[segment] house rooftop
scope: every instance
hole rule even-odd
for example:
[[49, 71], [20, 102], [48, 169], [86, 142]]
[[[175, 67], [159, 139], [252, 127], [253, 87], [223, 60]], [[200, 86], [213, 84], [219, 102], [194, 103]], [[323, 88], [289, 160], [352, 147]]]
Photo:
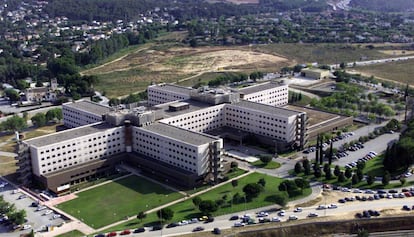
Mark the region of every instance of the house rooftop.
[[179, 141], [197, 146], [202, 145], [216, 140], [219, 139], [213, 136], [201, 133], [195, 132], [181, 128], [161, 123], [155, 123], [155, 124], [148, 126], [142, 128], [145, 130], [147, 130]]
[[101, 105], [97, 103], [85, 100], [81, 100], [83, 101], [78, 101], [70, 103], [63, 104], [63, 106], [64, 106], [75, 109], [94, 114], [100, 116], [105, 114], [111, 111], [111, 108], [107, 106]]
[[81, 137], [99, 132], [103, 132], [112, 127], [114, 127], [104, 122], [100, 122], [90, 125], [88, 125], [70, 129], [55, 133], [36, 138], [29, 139], [24, 141], [26, 143], [35, 147], [41, 147], [59, 143], [65, 141], [69, 141], [73, 139], [77, 139]]

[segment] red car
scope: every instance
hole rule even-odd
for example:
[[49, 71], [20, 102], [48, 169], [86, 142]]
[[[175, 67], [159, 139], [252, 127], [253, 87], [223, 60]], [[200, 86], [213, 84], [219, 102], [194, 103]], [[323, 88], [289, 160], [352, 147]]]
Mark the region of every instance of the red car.
[[112, 233], [108, 233], [107, 236], [108, 237], [118, 236], [117, 235], [117, 233], [115, 232], [110, 232]]
[[125, 230], [121, 232], [120, 235], [127, 235], [131, 234], [131, 231], [129, 230]]

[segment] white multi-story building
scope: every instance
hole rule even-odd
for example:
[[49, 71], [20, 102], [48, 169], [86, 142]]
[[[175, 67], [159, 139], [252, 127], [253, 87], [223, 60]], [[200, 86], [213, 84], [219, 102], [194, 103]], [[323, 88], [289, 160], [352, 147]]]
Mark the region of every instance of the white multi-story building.
[[87, 101], [79, 101], [72, 103], [73, 102], [66, 103], [62, 105], [63, 121], [65, 126], [69, 128], [73, 128], [90, 124], [103, 121], [104, 120], [102, 116], [110, 112], [111, 108], [107, 106], [101, 105], [93, 102]]
[[241, 99], [245, 100], [273, 106], [283, 106], [288, 104], [288, 85], [281, 84], [274, 82], [268, 82], [243, 88], [238, 90]]
[[33, 173], [38, 176], [60, 171], [64, 169], [83, 164], [94, 160], [101, 159], [121, 153], [125, 152], [124, 131], [124, 127], [114, 127], [110, 126], [105, 123], [98, 123], [96, 124], [83, 126], [40, 137], [23, 141], [30, 145], [31, 161]]
[[[211, 167], [210, 168], [211, 154], [211, 145], [215, 144], [217, 150], [220, 154], [223, 144], [222, 139], [205, 134], [195, 132], [173, 126], [160, 123], [145, 127], [133, 127], [133, 150], [138, 153], [175, 167], [200, 176], [207, 173]], [[218, 161], [220, 164], [221, 160]]]
[[[98, 174], [114, 168], [120, 161], [126, 161], [141, 168], [145, 172], [149, 172], [162, 178], [188, 187], [212, 177], [216, 182], [221, 165], [221, 151], [223, 147], [223, 139], [206, 134], [204, 132], [219, 131], [224, 127], [236, 131], [242, 131], [246, 134], [254, 134], [262, 141], [272, 144], [280, 143], [282, 147], [291, 146], [303, 147], [306, 142], [306, 113], [286, 109], [274, 106], [286, 103], [280, 98], [287, 97], [287, 86], [270, 83], [266, 83], [236, 92], [221, 90], [213, 90], [191, 91], [191, 89], [173, 86], [166, 84], [159, 86], [150, 86], [148, 89], [151, 100], [150, 105], [167, 102], [161, 105], [157, 105], [148, 110], [132, 110], [128, 113], [114, 112], [108, 107], [87, 101], [80, 101], [63, 105], [64, 125], [75, 128], [53, 134], [24, 141], [18, 160], [21, 165], [21, 173], [27, 172], [29, 162], [31, 171], [37, 180], [56, 193], [67, 191], [71, 184], [94, 177]], [[238, 95], [247, 96], [251, 101], [240, 99]]]
[[148, 87], [147, 92], [148, 102], [149, 106], [151, 106], [165, 103], [175, 101], [189, 99], [190, 97], [190, 92], [194, 89], [190, 88], [184, 87], [171, 84], [167, 84], [163, 83], [163, 84], [152, 85]]

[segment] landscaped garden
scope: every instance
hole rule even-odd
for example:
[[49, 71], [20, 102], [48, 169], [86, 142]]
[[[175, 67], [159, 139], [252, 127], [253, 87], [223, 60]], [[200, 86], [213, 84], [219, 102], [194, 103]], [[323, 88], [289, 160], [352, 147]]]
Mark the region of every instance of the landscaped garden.
[[175, 200], [181, 198], [181, 194], [167, 189], [157, 184], [140, 177], [134, 176], [119, 180], [88, 190], [78, 193], [78, 198], [66, 202], [58, 205], [57, 207], [81, 220], [93, 228], [98, 228], [126, 218], [128, 216], [133, 216], [142, 211], [146, 211]]
[[[185, 201], [176, 204], [169, 207], [174, 212], [172, 219], [167, 222], [177, 222], [181, 220], [187, 220], [193, 218], [198, 218], [206, 214], [200, 211], [200, 203], [196, 204], [200, 201], [210, 202], [211, 201], [217, 204], [217, 209], [209, 214], [216, 216], [232, 213], [243, 212], [243, 213], [251, 209], [272, 205], [280, 201], [279, 197], [284, 198], [283, 202], [301, 198], [311, 194], [311, 188], [305, 188], [299, 192], [296, 196], [288, 198], [287, 193], [279, 190], [279, 186], [283, 181], [283, 179], [258, 173], [253, 173], [239, 179], [235, 182], [230, 182], [198, 196], [190, 198]], [[138, 219], [129, 221], [109, 229], [107, 231], [137, 228], [137, 227], [154, 225], [158, 220], [156, 213], [151, 213], [141, 220]], [[245, 198], [247, 194], [243, 191], [248, 184], [258, 184], [263, 187], [257, 197]], [[197, 201], [194, 199], [200, 199]]]

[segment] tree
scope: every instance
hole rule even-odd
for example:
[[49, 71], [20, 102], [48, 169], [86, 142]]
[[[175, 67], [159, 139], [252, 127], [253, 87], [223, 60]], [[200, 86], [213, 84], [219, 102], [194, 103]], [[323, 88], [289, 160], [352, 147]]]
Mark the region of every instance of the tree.
[[357, 233], [357, 237], [369, 237], [369, 232], [367, 230], [363, 229], [359, 229]]
[[21, 225], [21, 224], [25, 223], [26, 213], [26, 211], [24, 210], [18, 210], [20, 211], [15, 211], [10, 214], [9, 213], [9, 218], [11, 221], [17, 225]]
[[249, 183], [243, 187], [243, 191], [246, 195], [247, 198], [251, 199], [257, 197], [263, 190], [263, 186], [260, 185], [256, 183]]
[[268, 164], [271, 160], [272, 162], [272, 156], [268, 155], [262, 155], [261, 154], [260, 159], [264, 164]]
[[15, 132], [13, 131], [20, 131], [27, 127], [26, 120], [16, 115], [12, 116], [14, 117], [9, 118], [1, 124], [2, 131], [3, 130]]
[[334, 169], [334, 174], [335, 176], [339, 176], [339, 175], [341, 171], [339, 165], [336, 165]]
[[310, 184], [308, 180], [302, 178], [298, 178], [294, 180], [295, 183], [297, 187], [302, 188], [300, 189], [309, 188], [310, 186]]
[[258, 184], [259, 184], [263, 187], [265, 187], [266, 182], [264, 178], [260, 178], [262, 179], [259, 179]]
[[300, 174], [303, 170], [302, 167], [301, 162], [297, 162], [295, 165], [294, 170], [296, 174]]
[[363, 180], [364, 176], [362, 170], [358, 169], [357, 168], [356, 174], [359, 180]]
[[332, 173], [331, 169], [328, 169], [325, 173], [325, 178], [328, 180], [332, 178]]
[[157, 211], [157, 215], [159, 219], [169, 221], [167, 220], [171, 220], [173, 218], [174, 214], [173, 210], [167, 207]]
[[284, 206], [287, 204], [288, 199], [286, 195], [280, 194], [273, 194], [275, 195], [271, 195], [265, 199], [273, 202], [283, 207]]
[[234, 180], [232, 180], [231, 183], [232, 184], [233, 188], [238, 186], [238, 180], [236, 179]]
[[7, 89], [5, 90], [4, 91], [4, 92], [6, 96], [7, 97], [8, 97], [10, 101], [15, 102], [20, 100], [20, 96], [17, 92], [16, 90], [12, 89]]
[[46, 117], [44, 113], [38, 113], [34, 115], [31, 119], [32, 122], [35, 126], [40, 127], [45, 126], [47, 121], [46, 122]]
[[310, 165], [310, 161], [307, 159], [305, 159], [302, 161], [304, 172], [305, 175], [309, 175], [311, 171], [310, 172], [311, 168]]
[[192, 201], [195, 206], [198, 207], [199, 205], [202, 201], [202, 199], [198, 196], [197, 196], [193, 198]]
[[357, 169], [362, 171], [365, 167], [365, 162], [359, 161], [357, 163]]
[[238, 162], [234, 161], [232, 161], [230, 166], [232, 167], [230, 168], [238, 168]]
[[199, 205], [199, 209], [202, 213], [207, 215], [212, 213], [218, 210], [218, 206], [217, 205], [214, 201], [210, 200], [203, 200]]
[[389, 184], [391, 177], [389, 172], [387, 170], [382, 178], [382, 183], [384, 186]]
[[345, 177], [349, 179], [350, 178], [352, 177], [352, 170], [350, 168], [346, 168], [345, 173]]
[[331, 169], [329, 164], [327, 163], [325, 163], [323, 169], [324, 173], [326, 173], [330, 171]]
[[375, 177], [371, 175], [368, 175], [366, 178], [366, 179], [368, 185], [372, 185], [374, 183], [375, 179]]
[[338, 182], [341, 183], [345, 181], [346, 180], [345, 177], [344, 172], [340, 172], [340, 174], [338, 176]]
[[406, 182], [406, 178], [402, 177], [399, 179], [400, 181], [402, 187]]
[[146, 213], [142, 211], [138, 213], [137, 218], [138, 219], [139, 219], [141, 223], [143, 219], [146, 218]]
[[316, 163], [314, 169], [314, 175], [316, 178], [320, 178], [322, 175], [322, 173], [319, 165]]
[[354, 185], [358, 183], [359, 183], [360, 180], [356, 174], [352, 175], [352, 184]]

